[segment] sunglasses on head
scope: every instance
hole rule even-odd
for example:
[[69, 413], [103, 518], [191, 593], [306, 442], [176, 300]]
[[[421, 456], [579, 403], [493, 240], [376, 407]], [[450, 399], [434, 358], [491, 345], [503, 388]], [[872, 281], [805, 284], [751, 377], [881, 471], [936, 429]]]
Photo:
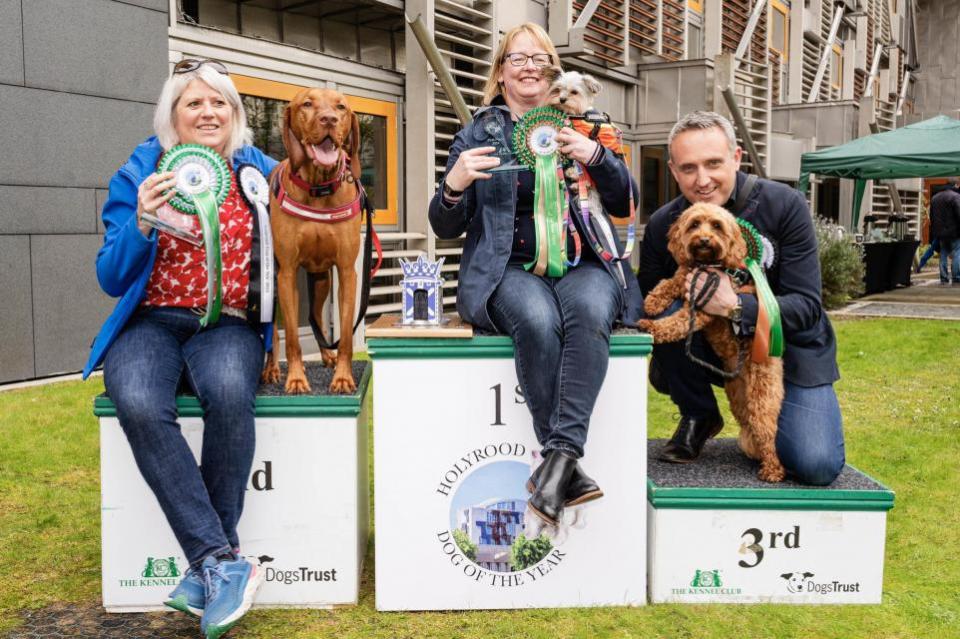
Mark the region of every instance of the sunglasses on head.
[[181, 74], [195, 71], [205, 64], [211, 67], [216, 71], [225, 75], [229, 75], [227, 67], [219, 61], [207, 59], [196, 59], [188, 58], [182, 60], [175, 65], [173, 70], [173, 74]]

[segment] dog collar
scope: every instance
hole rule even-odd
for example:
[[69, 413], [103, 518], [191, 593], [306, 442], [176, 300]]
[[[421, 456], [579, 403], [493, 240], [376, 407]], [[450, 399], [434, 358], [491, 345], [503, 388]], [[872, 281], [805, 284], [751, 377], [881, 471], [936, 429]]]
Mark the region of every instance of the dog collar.
[[[334, 194], [339, 190], [341, 184], [345, 179], [347, 173], [346, 169], [348, 165], [349, 161], [345, 154], [341, 152], [337, 174], [333, 179], [313, 185], [301, 178], [296, 171], [290, 171], [290, 180], [298, 187], [308, 192], [311, 197], [322, 197]], [[346, 181], [352, 181], [352, 174]]]
[[[273, 186], [273, 192], [282, 211], [295, 217], [327, 223], [337, 222], [353, 218], [361, 212], [361, 199], [363, 192], [362, 185], [357, 181], [357, 197], [352, 201], [339, 207], [323, 208], [316, 208], [297, 202], [290, 197], [283, 185], [283, 174], [287, 163], [283, 163], [276, 175]], [[290, 176], [296, 175], [291, 171]]]

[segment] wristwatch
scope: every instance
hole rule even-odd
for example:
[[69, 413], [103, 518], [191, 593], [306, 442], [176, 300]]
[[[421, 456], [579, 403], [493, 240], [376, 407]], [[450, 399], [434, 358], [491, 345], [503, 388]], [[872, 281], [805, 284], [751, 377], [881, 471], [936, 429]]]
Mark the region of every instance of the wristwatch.
[[728, 311], [727, 317], [732, 323], [737, 324], [741, 323], [742, 317], [742, 303], [738, 298], [737, 304]]
[[463, 193], [463, 191], [458, 191], [453, 189], [445, 182], [443, 186], [443, 194], [449, 198], [454, 199], [460, 197]]

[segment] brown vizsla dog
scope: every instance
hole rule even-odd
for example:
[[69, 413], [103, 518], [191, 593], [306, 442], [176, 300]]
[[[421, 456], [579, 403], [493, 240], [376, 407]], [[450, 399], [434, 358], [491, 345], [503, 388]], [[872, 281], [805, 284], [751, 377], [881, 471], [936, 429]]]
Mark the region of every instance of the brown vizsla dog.
[[[292, 394], [309, 393], [310, 386], [306, 378], [298, 336], [298, 307], [297, 273], [300, 266], [316, 277], [312, 313], [317, 325], [322, 327], [322, 308], [332, 285], [332, 267], [337, 266], [340, 339], [337, 351], [323, 349], [322, 356], [325, 366], [336, 365], [330, 389], [334, 393], [353, 393], [356, 388], [351, 369], [353, 324], [356, 301], [356, 260], [361, 244], [361, 218], [359, 214], [337, 221], [319, 221], [289, 214], [272, 188], [271, 195], [271, 224], [278, 267], [277, 289], [284, 322], [288, 368], [285, 391]], [[360, 135], [358, 118], [349, 107], [344, 96], [335, 90], [315, 88], [303, 90], [294, 97], [285, 110], [283, 140], [288, 156], [271, 178], [280, 180], [286, 202], [293, 202], [307, 210], [334, 210], [358, 199], [361, 167], [359, 157]], [[269, 353], [262, 377], [266, 383], [277, 383], [281, 378], [276, 355]], [[276, 323], [273, 344], [278, 344]], [[322, 184], [322, 189], [303, 188]]]

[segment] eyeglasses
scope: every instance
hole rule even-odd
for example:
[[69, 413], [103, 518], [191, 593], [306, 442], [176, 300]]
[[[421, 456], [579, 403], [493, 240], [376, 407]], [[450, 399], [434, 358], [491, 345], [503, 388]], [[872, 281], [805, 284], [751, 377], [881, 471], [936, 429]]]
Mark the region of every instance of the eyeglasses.
[[534, 65], [539, 68], [549, 66], [552, 62], [551, 54], [542, 53], [527, 55], [523, 53], [509, 53], [504, 56], [504, 61], [509, 61], [512, 66], [521, 67], [527, 63], [527, 60], [532, 60]]
[[218, 72], [224, 75], [229, 75], [229, 71], [225, 65], [219, 61], [207, 59], [196, 59], [188, 58], [182, 60], [175, 65], [173, 70], [173, 74], [181, 74], [195, 71], [204, 65], [208, 65]]

